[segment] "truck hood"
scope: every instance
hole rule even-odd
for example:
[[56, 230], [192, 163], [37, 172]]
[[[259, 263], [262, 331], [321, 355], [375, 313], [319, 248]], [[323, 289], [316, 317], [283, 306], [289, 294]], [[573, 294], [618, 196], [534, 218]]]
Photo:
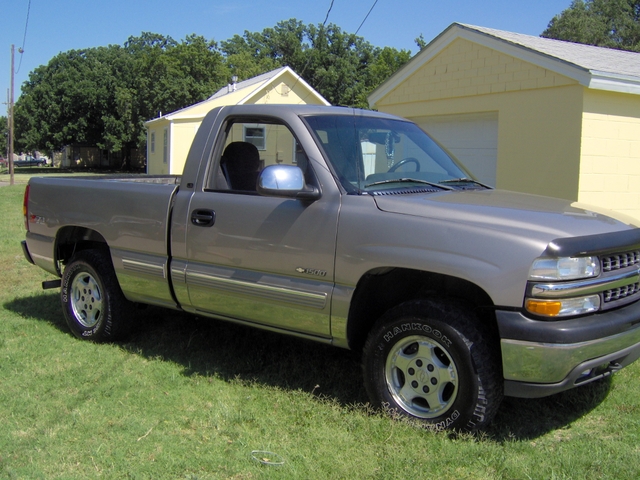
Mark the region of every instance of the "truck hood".
[[378, 208], [386, 212], [442, 220], [496, 230], [527, 235], [529, 238], [547, 242], [556, 238], [614, 232], [638, 227], [640, 221], [613, 211], [559, 199], [500, 190], [469, 190], [465, 191], [451, 191], [421, 195], [412, 194], [382, 195], [374, 197]]

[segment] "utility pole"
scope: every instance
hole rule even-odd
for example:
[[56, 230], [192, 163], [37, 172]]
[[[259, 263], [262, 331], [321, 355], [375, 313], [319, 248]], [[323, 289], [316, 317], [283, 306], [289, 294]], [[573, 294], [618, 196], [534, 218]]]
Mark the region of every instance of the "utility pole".
[[7, 111], [7, 124], [6, 145], [6, 151], [2, 154], [6, 154], [7, 164], [7, 168], [8, 166], [9, 150], [9, 136], [10, 118], [8, 113], [9, 111], [9, 106], [10, 90], [11, 89], [7, 88], [6, 95], [6, 102], [4, 102], [4, 105], [6, 105]]
[[10, 88], [9, 111], [9, 156], [8, 161], [10, 177], [10, 185], [14, 185], [14, 162], [13, 158], [14, 154], [14, 52], [15, 48], [13, 44], [11, 46], [11, 77]]

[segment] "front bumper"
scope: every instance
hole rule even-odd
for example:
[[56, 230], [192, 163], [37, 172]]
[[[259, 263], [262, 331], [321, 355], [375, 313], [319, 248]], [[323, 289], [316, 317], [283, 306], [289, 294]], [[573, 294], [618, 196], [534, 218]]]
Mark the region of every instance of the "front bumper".
[[575, 319], [558, 321], [542, 321], [529, 319], [519, 312], [497, 311], [498, 324], [500, 329], [505, 395], [528, 398], [542, 397], [585, 384], [608, 375], [630, 364], [640, 357], [640, 301], [622, 308]]

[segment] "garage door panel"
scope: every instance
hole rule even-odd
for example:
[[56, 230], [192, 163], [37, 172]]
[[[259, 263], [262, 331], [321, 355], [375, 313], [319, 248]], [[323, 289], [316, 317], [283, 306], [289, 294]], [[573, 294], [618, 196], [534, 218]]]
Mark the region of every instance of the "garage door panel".
[[488, 113], [421, 117], [413, 120], [443, 145], [480, 181], [492, 186], [496, 185], [498, 130], [498, 112]]

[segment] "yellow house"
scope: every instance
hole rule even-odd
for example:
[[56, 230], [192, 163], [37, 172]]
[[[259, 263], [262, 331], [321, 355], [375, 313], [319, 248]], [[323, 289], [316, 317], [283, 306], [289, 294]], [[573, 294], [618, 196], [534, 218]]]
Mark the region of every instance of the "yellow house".
[[[177, 111], [146, 122], [147, 134], [147, 174], [162, 174], [181, 175], [190, 146], [205, 115], [213, 108], [226, 105], [257, 104], [309, 104], [330, 105], [327, 101], [290, 68], [285, 66], [250, 79], [226, 86], [204, 101]], [[256, 144], [259, 150], [264, 150], [262, 157], [269, 157], [270, 136], [265, 125], [248, 125], [242, 132], [238, 132], [242, 140]]]
[[640, 218], [640, 54], [573, 43], [454, 23], [425, 47], [410, 61], [371, 94], [368, 99], [372, 108], [409, 118], [418, 123], [458, 157], [479, 180], [500, 188], [558, 197], [608, 208]]

